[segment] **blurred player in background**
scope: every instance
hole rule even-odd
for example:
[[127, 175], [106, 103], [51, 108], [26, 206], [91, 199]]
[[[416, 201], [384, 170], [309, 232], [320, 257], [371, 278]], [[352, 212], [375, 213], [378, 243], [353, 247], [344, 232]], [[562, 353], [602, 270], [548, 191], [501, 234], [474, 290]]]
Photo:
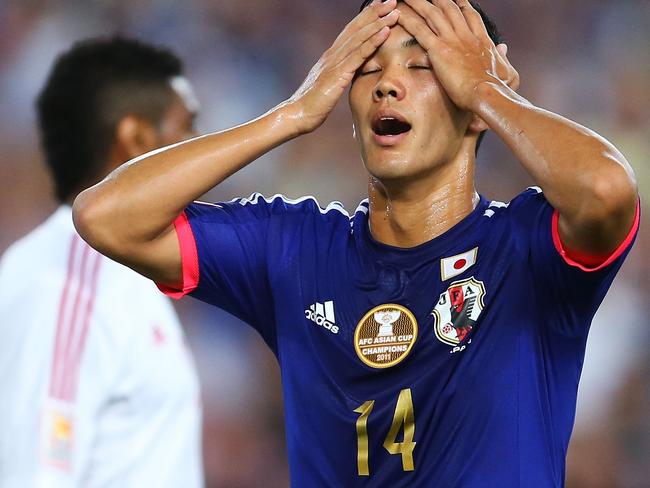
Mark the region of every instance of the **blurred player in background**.
[[[82, 236], [96, 248], [158, 282], [172, 297], [187, 294], [230, 311], [256, 328], [279, 359], [284, 390], [288, 453], [293, 486], [524, 487], [562, 487], [565, 457], [575, 413], [576, 393], [590, 322], [633, 242], [640, 223], [636, 182], [626, 159], [608, 141], [582, 126], [535, 106], [515, 93], [520, 80], [494, 25], [475, 3], [446, 0], [365, 1], [361, 12], [342, 32], [291, 98], [252, 122], [138, 158], [76, 198], [73, 217]], [[214, 205], [191, 202], [233, 173], [285, 141], [313, 131], [323, 123], [347, 88], [356, 135], [369, 177], [368, 197], [351, 218], [337, 202], [322, 209], [313, 198], [253, 197]], [[479, 197], [474, 186], [475, 154], [480, 135], [489, 128], [502, 138], [540, 187], [527, 190], [507, 204]]]
[[81, 41], [58, 58], [37, 101], [38, 117], [45, 159], [52, 174], [60, 207], [47, 221], [8, 248], [0, 263], [0, 385], [0, 484], [3, 488], [101, 486], [130, 487], [202, 487], [200, 392], [194, 366], [173, 306], [146, 279], [90, 249], [76, 233], [71, 220], [71, 204], [78, 192], [100, 180], [122, 163], [141, 154], [191, 137], [198, 105], [176, 55], [166, 50], [124, 38]]

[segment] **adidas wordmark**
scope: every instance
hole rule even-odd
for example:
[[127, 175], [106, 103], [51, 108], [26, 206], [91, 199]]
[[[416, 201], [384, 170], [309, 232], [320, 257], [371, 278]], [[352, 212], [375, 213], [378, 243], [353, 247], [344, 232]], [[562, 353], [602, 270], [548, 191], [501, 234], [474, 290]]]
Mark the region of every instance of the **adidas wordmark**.
[[316, 324], [321, 326], [335, 334], [339, 333], [339, 327], [335, 323], [334, 306], [333, 301], [326, 301], [324, 304], [317, 302], [305, 310], [305, 317]]

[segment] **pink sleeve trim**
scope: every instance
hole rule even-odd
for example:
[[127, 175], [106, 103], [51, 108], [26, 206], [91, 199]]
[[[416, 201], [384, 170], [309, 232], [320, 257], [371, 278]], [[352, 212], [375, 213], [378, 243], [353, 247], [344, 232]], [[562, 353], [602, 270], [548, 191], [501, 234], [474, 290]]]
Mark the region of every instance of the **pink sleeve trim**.
[[186, 214], [184, 212], [173, 222], [176, 232], [180, 247], [182, 268], [182, 283], [181, 288], [176, 288], [161, 284], [156, 284], [160, 291], [171, 298], [175, 299], [179, 299], [190, 293], [197, 288], [199, 281], [199, 266], [198, 255], [195, 238]]
[[640, 202], [637, 202], [636, 212], [633, 225], [625, 239], [610, 255], [600, 256], [572, 252], [570, 257], [563, 247], [559, 233], [559, 213], [556, 209], [553, 214], [552, 223], [552, 236], [554, 245], [559, 254], [568, 265], [578, 268], [586, 272], [593, 272], [598, 271], [608, 266], [617, 259], [627, 250], [637, 233], [640, 223]]

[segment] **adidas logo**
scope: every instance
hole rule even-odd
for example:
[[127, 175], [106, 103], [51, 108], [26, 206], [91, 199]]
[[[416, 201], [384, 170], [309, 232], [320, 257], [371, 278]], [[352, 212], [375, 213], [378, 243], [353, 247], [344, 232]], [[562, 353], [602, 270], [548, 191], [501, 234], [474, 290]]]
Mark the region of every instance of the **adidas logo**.
[[333, 301], [327, 301], [323, 304], [317, 302], [305, 310], [305, 317], [309, 320], [335, 334], [339, 333], [339, 327], [335, 323], [334, 308]]

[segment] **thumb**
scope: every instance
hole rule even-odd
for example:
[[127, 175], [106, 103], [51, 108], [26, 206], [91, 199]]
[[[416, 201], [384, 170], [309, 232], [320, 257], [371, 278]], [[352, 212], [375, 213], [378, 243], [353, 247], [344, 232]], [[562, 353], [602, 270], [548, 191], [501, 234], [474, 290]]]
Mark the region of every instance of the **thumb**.
[[[511, 88], [516, 91], [518, 90], [520, 83], [520, 78], [518, 73], [507, 58], [508, 47], [504, 42], [496, 46], [497, 53], [502, 58], [503, 64], [498, 69], [499, 73], [498, 73], [502, 80]], [[499, 72], [503, 71], [503, 73]]]

